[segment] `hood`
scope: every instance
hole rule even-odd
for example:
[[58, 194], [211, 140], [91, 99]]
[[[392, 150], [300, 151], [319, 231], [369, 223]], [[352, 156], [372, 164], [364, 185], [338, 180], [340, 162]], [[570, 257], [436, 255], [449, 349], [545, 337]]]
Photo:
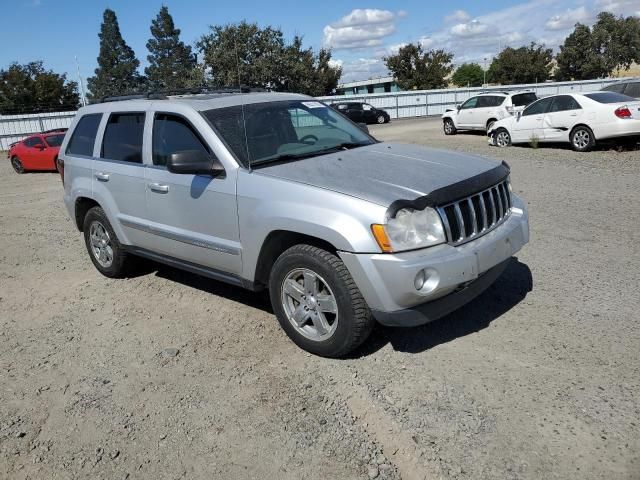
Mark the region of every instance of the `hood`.
[[261, 166], [255, 172], [327, 189], [366, 200], [386, 207], [399, 200], [413, 200], [426, 195], [434, 191], [484, 173], [499, 166], [499, 162], [482, 157], [450, 151], [396, 143], [380, 143], [287, 163]]

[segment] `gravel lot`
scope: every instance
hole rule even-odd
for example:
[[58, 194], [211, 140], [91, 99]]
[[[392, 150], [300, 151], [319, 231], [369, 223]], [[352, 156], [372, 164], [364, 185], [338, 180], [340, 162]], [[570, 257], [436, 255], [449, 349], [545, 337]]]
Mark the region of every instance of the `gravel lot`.
[[101, 278], [90, 262], [81, 237], [64, 211], [59, 177], [53, 173], [15, 175], [7, 160], [0, 167], [0, 478], [124, 478], [447, 479], [640, 479], [640, 294], [640, 152], [606, 149], [582, 155], [561, 148], [489, 148], [483, 135], [470, 134], [444, 137], [438, 120], [419, 119], [371, 128], [379, 139], [402, 140], [498, 157], [511, 163], [514, 188], [529, 202], [532, 240], [494, 286], [465, 308], [431, 325], [413, 329], [377, 328], [369, 342], [349, 360], [330, 360], [313, 357], [296, 348], [279, 329], [265, 295], [257, 295], [159, 265], [141, 262], [138, 276], [120, 281]]

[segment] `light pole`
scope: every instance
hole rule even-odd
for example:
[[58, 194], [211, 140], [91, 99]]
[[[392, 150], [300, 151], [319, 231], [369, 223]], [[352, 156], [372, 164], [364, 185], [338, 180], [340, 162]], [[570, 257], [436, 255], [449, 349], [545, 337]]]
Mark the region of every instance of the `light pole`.
[[484, 57], [484, 61], [483, 76], [483, 87], [486, 86], [486, 67], [487, 57]]

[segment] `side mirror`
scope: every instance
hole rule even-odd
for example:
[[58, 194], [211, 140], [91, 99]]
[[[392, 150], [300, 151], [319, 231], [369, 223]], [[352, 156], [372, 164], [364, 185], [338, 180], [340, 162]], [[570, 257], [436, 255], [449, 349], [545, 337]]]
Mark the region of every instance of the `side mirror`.
[[224, 172], [224, 168], [220, 162], [214, 157], [200, 150], [186, 150], [173, 153], [169, 157], [167, 161], [167, 170], [172, 173], [179, 174], [208, 175], [217, 176]]
[[459, 110], [461, 109], [462, 105], [463, 104], [456, 104], [456, 109]]
[[34, 147], [35, 148], [41, 151], [45, 149], [45, 148], [44, 144], [38, 144], [34, 145]]
[[368, 127], [366, 123], [359, 123], [357, 124], [359, 128], [367, 133], [369, 133], [369, 131]]
[[520, 119], [522, 115], [522, 111], [518, 111], [517, 113], [517, 117], [518, 121]]

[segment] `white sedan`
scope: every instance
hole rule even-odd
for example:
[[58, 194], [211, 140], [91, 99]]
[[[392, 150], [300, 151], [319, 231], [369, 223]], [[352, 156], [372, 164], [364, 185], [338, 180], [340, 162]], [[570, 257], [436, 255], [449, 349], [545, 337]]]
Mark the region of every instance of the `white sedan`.
[[528, 105], [521, 114], [503, 119], [493, 124], [488, 133], [490, 144], [501, 147], [519, 143], [556, 142], [569, 142], [575, 151], [587, 151], [593, 148], [597, 141], [620, 137], [640, 137], [640, 102], [633, 98], [614, 92], [594, 92], [590, 93], [573, 93], [548, 96]]

